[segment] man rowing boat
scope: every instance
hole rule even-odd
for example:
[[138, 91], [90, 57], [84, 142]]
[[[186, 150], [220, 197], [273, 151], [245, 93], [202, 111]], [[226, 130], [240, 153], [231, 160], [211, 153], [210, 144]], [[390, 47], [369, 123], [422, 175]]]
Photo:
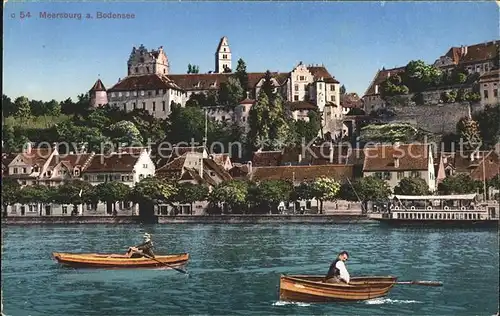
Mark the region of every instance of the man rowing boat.
[[153, 241], [152, 243], [150, 234], [146, 233], [145, 233], [143, 237], [144, 237], [144, 242], [141, 244], [135, 247], [129, 247], [129, 248], [126, 255], [130, 257], [131, 258], [139, 258], [143, 256], [151, 257], [155, 257], [153, 250]]
[[327, 274], [324, 279], [324, 282], [331, 283], [344, 283], [348, 284], [350, 280], [350, 276], [346, 268], [345, 263], [348, 259], [350, 255], [345, 251], [341, 251], [338, 255], [335, 261], [331, 265]]

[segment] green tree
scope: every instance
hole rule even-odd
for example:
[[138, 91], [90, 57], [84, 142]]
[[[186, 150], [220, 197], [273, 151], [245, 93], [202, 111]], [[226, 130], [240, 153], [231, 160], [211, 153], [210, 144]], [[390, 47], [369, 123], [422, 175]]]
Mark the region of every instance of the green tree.
[[272, 81], [272, 75], [270, 71], [268, 70], [267, 70], [264, 77], [264, 81], [261, 87], [261, 91], [262, 91], [266, 94], [268, 99], [271, 103], [273, 101], [276, 95], [275, 91], [276, 87], [274, 85]]
[[466, 148], [470, 149], [475, 148], [482, 142], [479, 127], [477, 122], [467, 117], [462, 117], [459, 121], [456, 126], [457, 133], [465, 143]]
[[188, 64], [188, 69], [187, 73], [190, 74], [198, 74], [199, 72], [199, 66], [195, 65]]
[[269, 125], [269, 109], [270, 105], [268, 96], [263, 89], [261, 89], [257, 101], [251, 108], [249, 112], [248, 124], [249, 124], [248, 140], [253, 148], [258, 148], [265, 147], [265, 143], [269, 141], [270, 126]]
[[342, 198], [353, 201], [358, 201], [358, 198], [363, 204], [365, 212], [367, 209], [367, 202], [370, 201], [375, 202], [384, 200], [388, 198], [392, 193], [390, 188], [388, 184], [383, 180], [373, 176], [368, 176], [356, 180], [350, 184], [344, 184], [344, 185], [341, 191], [342, 193]]
[[2, 112], [5, 117], [13, 116], [16, 112], [17, 109], [15, 105], [11, 100], [9, 97], [4, 94], [2, 96]]
[[220, 203], [225, 203], [228, 208], [226, 211], [230, 211], [232, 213], [240, 212], [246, 210], [247, 206], [248, 191], [249, 187], [247, 182], [238, 180], [231, 180], [229, 181], [223, 182], [214, 187], [212, 191], [208, 197], [209, 201], [214, 205], [220, 205]]
[[142, 137], [138, 129], [135, 124], [129, 121], [121, 121], [114, 124], [109, 127], [109, 131], [111, 139], [116, 143], [121, 143], [119, 144], [125, 143], [129, 145], [133, 145], [133, 144], [137, 145], [142, 143]]
[[[98, 197], [97, 199], [93, 198], [93, 194], [95, 193], [94, 188], [91, 184], [85, 181], [77, 180], [73, 180], [65, 183], [56, 188], [52, 197], [52, 201], [59, 204], [71, 204], [80, 206], [85, 203], [92, 203], [94, 204], [98, 202]], [[82, 210], [83, 213], [83, 207]]]
[[178, 185], [178, 193], [175, 198], [176, 202], [183, 204], [190, 204], [191, 208], [190, 213], [191, 211], [191, 215], [193, 211], [193, 203], [199, 201], [205, 201], [209, 193], [209, 190], [207, 186], [188, 183], [182, 183]]
[[321, 128], [321, 116], [315, 111], [309, 111], [308, 115], [309, 121], [301, 120], [290, 122], [291, 133], [293, 133], [292, 141], [297, 145], [301, 145], [303, 141], [307, 144], [314, 139], [318, 137], [319, 132]]
[[312, 187], [313, 195], [320, 203], [319, 213], [323, 215], [323, 201], [331, 201], [335, 200], [340, 190], [340, 185], [338, 182], [331, 178], [324, 177], [320, 177], [313, 182]]
[[429, 194], [429, 189], [427, 184], [425, 180], [421, 178], [403, 178], [394, 189], [394, 194], [403, 195], [425, 195]]
[[[243, 59], [240, 58], [237, 63], [236, 71], [234, 75], [238, 80], [240, 83], [240, 85], [246, 93], [247, 89], [248, 91], [248, 75], [247, 71], [246, 64]], [[243, 99], [245, 96], [247, 95], [243, 95]]]
[[61, 104], [55, 100], [54, 99], [46, 103], [46, 115], [55, 116], [59, 116], [61, 113]]
[[16, 179], [8, 178], [2, 178], [2, 187], [1, 191], [3, 210], [3, 215], [4, 217], [8, 216], [7, 211], [8, 206], [19, 202], [19, 197], [21, 189], [20, 185]]
[[237, 78], [229, 77], [227, 81], [220, 84], [219, 97], [219, 103], [228, 107], [233, 108], [245, 97], [245, 92], [238, 79]]
[[41, 215], [44, 204], [51, 203], [53, 200], [54, 192], [54, 188], [41, 185], [30, 185], [23, 187], [20, 191], [19, 198], [19, 202], [23, 204], [36, 204], [40, 206], [40, 215]]
[[154, 215], [154, 205], [161, 203], [167, 203], [171, 204], [174, 199], [176, 194], [178, 194], [178, 189], [175, 185], [168, 182], [163, 179], [156, 177], [147, 177], [138, 182], [131, 191], [128, 198], [133, 202], [139, 204], [140, 214], [142, 217], [149, 218]]
[[116, 204], [118, 202], [122, 202], [126, 200], [130, 195], [131, 190], [129, 186], [120, 182], [113, 181], [109, 182], [101, 183], [96, 186], [96, 192], [98, 192], [99, 200], [107, 204], [107, 213], [111, 213], [116, 216], [117, 215]]
[[2, 130], [3, 148], [5, 152], [21, 152], [23, 147], [29, 140], [27, 136], [25, 131], [22, 126], [2, 125]]
[[267, 180], [259, 183], [256, 187], [254, 195], [254, 199], [258, 206], [262, 206], [270, 212], [277, 209], [278, 205], [282, 202], [286, 202], [290, 201], [293, 190], [293, 186], [290, 182], [282, 180]]
[[491, 187], [492, 187], [498, 190], [500, 189], [500, 174], [497, 174], [496, 176], [487, 181], [488, 186]]
[[16, 107], [16, 111], [14, 115], [18, 118], [25, 122], [32, 116], [31, 111], [31, 109], [29, 101], [26, 97], [22, 96], [15, 99], [14, 106]]
[[428, 65], [420, 59], [415, 61], [410, 61], [407, 65], [405, 69], [403, 82], [407, 85], [410, 91], [415, 92], [420, 92], [430, 87], [434, 86], [438, 86], [441, 82], [442, 74], [441, 70], [437, 68], [432, 65]]
[[443, 194], [447, 195], [452, 194], [461, 194], [474, 193], [478, 190], [482, 190], [482, 183], [479, 181], [473, 180], [469, 175], [465, 174], [458, 174], [458, 175], [447, 177], [440, 183], [438, 185], [438, 191]]
[[483, 110], [478, 113], [474, 115], [474, 120], [478, 122], [479, 127], [480, 135], [484, 142], [487, 146], [492, 147], [500, 141], [500, 103], [499, 104], [486, 106]]
[[289, 134], [290, 130], [289, 125], [286, 119], [284, 104], [282, 97], [280, 95], [276, 95], [272, 101], [271, 105], [268, 109], [268, 113], [269, 137], [271, 149], [275, 150], [279, 150], [283, 148], [286, 144], [287, 139], [289, 138]]

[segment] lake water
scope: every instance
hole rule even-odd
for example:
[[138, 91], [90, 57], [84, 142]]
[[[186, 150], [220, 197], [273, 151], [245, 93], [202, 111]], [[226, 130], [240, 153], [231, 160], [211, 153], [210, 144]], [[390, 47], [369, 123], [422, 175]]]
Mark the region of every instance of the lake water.
[[[499, 269], [498, 236], [497, 230], [459, 229], [388, 228], [374, 224], [314, 225], [282, 224], [278, 225], [182, 225], [128, 226], [96, 225], [3, 227], [2, 281], [4, 301], [4, 313], [9, 316], [40, 315], [191, 315], [195, 314], [214, 315], [401, 315], [494, 315], [498, 310]], [[325, 274], [338, 251], [343, 249], [349, 251], [351, 257], [347, 265], [351, 275], [396, 275], [402, 280], [431, 280], [445, 282], [443, 287], [396, 285], [386, 298], [353, 303], [306, 304], [285, 303], [278, 300], [279, 274]], [[172, 270], [76, 270], [60, 267], [51, 257], [51, 252], [97, 252], [124, 253], [128, 246], [140, 243], [145, 231], [152, 234], [157, 253], [189, 252], [191, 256], [187, 269], [191, 273], [187, 276]]]

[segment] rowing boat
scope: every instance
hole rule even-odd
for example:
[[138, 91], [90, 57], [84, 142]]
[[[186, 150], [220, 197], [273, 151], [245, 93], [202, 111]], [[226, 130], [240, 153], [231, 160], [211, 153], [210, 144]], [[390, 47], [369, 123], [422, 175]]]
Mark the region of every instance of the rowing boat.
[[397, 278], [392, 276], [355, 277], [351, 278], [349, 284], [341, 283], [327, 283], [323, 282], [325, 276], [303, 275], [282, 275], [280, 278], [280, 300], [286, 301], [305, 302], [353, 301], [364, 300], [385, 296], [396, 283]]
[[154, 260], [146, 257], [135, 258], [131, 258], [125, 255], [115, 254], [83, 254], [61, 253], [54, 252], [52, 255], [61, 265], [77, 268], [156, 268], [168, 266], [171, 267], [178, 267], [187, 264], [189, 257], [188, 253], [155, 256]]

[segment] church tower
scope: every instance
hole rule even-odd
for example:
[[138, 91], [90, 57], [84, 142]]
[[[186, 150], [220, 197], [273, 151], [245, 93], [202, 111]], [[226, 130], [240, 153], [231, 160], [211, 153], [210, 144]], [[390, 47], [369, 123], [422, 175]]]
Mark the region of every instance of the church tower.
[[222, 37], [217, 48], [215, 55], [216, 62], [215, 63], [215, 72], [218, 73], [231, 72], [232, 68], [231, 61], [231, 52], [228, 44], [228, 40], [226, 36], [225, 36], [223, 37]]
[[100, 79], [98, 79], [90, 90], [89, 93], [90, 99], [90, 103], [91, 107], [95, 107], [102, 106], [108, 104], [107, 94], [106, 89]]

